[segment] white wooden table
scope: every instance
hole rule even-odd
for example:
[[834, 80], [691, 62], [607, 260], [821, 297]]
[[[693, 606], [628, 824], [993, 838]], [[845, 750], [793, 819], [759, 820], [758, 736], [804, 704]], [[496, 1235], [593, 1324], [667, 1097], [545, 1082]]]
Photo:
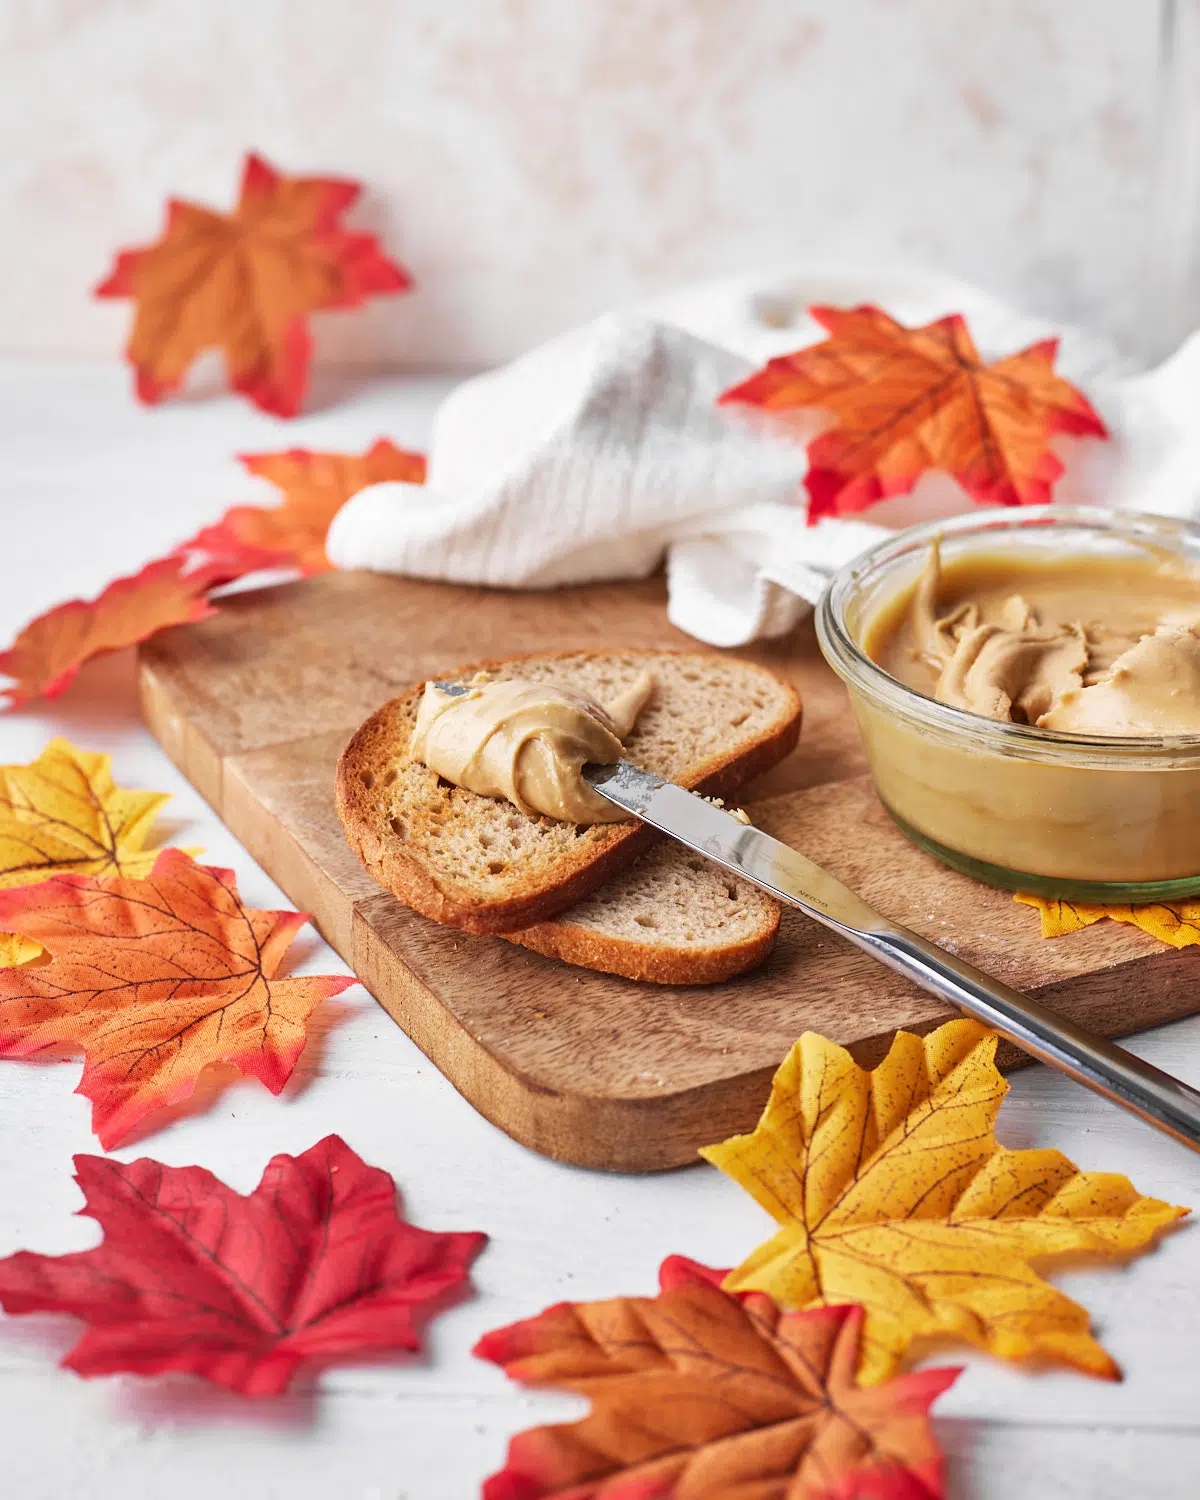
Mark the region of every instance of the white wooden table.
[[[312, 1388], [272, 1402], [250, 1402], [183, 1378], [82, 1380], [55, 1367], [79, 1329], [68, 1317], [0, 1318], [0, 1495], [5, 1500], [133, 1500], [170, 1494], [173, 1500], [438, 1500], [475, 1495], [519, 1427], [572, 1415], [573, 1399], [524, 1393], [468, 1353], [480, 1333], [559, 1301], [651, 1292], [661, 1257], [678, 1251], [715, 1265], [733, 1264], [771, 1230], [767, 1218], [738, 1188], [704, 1165], [656, 1178], [618, 1178], [555, 1165], [514, 1144], [479, 1117], [358, 987], [320, 1011], [294, 1078], [280, 1099], [231, 1072], [219, 1091], [202, 1085], [195, 1108], [115, 1155], [203, 1165], [243, 1192], [252, 1188], [271, 1154], [303, 1150], [331, 1131], [397, 1179], [412, 1219], [433, 1229], [482, 1229], [492, 1237], [473, 1274], [477, 1294], [431, 1324], [426, 1359], [329, 1370]], [[52, 602], [91, 592], [183, 538], [234, 501], [269, 497], [235, 465], [233, 454], [302, 445], [354, 450], [381, 434], [420, 448], [447, 380], [395, 379], [319, 384], [315, 414], [283, 425], [226, 396], [139, 410], [118, 367], [0, 362], [0, 641]], [[970, 1368], [939, 1406], [937, 1429], [950, 1458], [949, 1494], [959, 1500], [1193, 1500], [1200, 1492], [1200, 1231], [1187, 1225], [1130, 1267], [1054, 1273], [1057, 1281], [1092, 1310], [1096, 1331], [1127, 1372], [1119, 1386], [1058, 1372], [1038, 1375], [952, 1350]], [[74, 1094], [79, 1062], [0, 1063], [0, 1256], [24, 1248], [56, 1254], [97, 1243], [98, 1226], [73, 1216], [81, 1201], [71, 1176], [72, 1153], [97, 1153], [85, 1101]], [[209, 861], [236, 868], [245, 898], [257, 905], [288, 904], [138, 724], [128, 652], [92, 667], [62, 701], [0, 718], [0, 754], [5, 762], [30, 760], [54, 733], [113, 754], [118, 782], [175, 793], [159, 829], [164, 841], [204, 846]], [[1200, 1205], [1200, 1159], [1039, 1066], [1015, 1075], [999, 1132], [1008, 1145], [1057, 1145], [1084, 1167], [1127, 1172], [1144, 1194]], [[1200, 1018], [1135, 1038], [1133, 1050], [1200, 1085]], [[300, 971], [345, 971], [311, 930], [292, 950]]]

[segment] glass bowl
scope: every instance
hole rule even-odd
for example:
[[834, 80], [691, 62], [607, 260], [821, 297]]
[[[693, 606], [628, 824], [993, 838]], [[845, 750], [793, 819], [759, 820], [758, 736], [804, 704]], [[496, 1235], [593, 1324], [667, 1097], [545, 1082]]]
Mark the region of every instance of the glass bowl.
[[944, 563], [975, 550], [1018, 560], [1094, 556], [1102, 558], [1169, 556], [1200, 568], [1200, 525], [1149, 515], [1060, 506], [985, 510], [908, 529], [866, 551], [834, 576], [816, 609], [817, 636], [826, 659], [848, 688], [878, 796], [908, 838], [952, 867], [993, 885], [1034, 894], [1100, 903], [1178, 899], [1200, 894], [1200, 734], [1111, 737], [1065, 733], [997, 721], [937, 702], [891, 677], [859, 647], [867, 624], [919, 576], [932, 542], [939, 539]]

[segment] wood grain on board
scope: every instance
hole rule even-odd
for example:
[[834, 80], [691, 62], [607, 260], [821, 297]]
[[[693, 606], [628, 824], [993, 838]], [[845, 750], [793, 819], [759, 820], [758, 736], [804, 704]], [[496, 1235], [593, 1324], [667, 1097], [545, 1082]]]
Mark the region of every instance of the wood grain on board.
[[[545, 1154], [587, 1166], [644, 1172], [689, 1162], [699, 1146], [751, 1126], [763, 1106], [771, 1074], [799, 1032], [819, 1029], [869, 1064], [881, 1057], [897, 1027], [926, 1031], [948, 1015], [939, 1003], [801, 915], [786, 910], [776, 951], [764, 967], [739, 979], [711, 987], [654, 987], [570, 967], [502, 941], [443, 928], [416, 915], [377, 886], [345, 844], [332, 804], [333, 767], [349, 735], [381, 702], [419, 680], [468, 661], [520, 652], [614, 646], [697, 648], [667, 623], [661, 581], [538, 592], [486, 591], [348, 572], [228, 597], [212, 619], [165, 633], [142, 647], [140, 678], [144, 717], [169, 754], [291, 899], [307, 912], [376, 998], [470, 1102], [509, 1135]], [[1200, 950], [1170, 951], [1135, 929], [1106, 923], [1052, 943], [1041, 940], [1036, 912], [935, 862], [899, 835], [873, 795], [843, 688], [821, 662], [809, 624], [785, 639], [738, 652], [793, 679], [805, 698], [800, 750], [746, 793], [757, 824], [810, 854], [881, 910], [1094, 1029], [1117, 1035], [1200, 1009]]]

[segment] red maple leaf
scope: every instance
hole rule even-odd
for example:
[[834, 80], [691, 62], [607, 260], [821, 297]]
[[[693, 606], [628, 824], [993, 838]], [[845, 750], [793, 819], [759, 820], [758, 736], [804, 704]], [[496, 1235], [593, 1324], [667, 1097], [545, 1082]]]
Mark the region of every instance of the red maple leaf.
[[401, 292], [412, 286], [407, 271], [383, 256], [373, 235], [346, 231], [339, 222], [361, 192], [358, 184], [344, 179], [289, 177], [277, 172], [258, 155], [247, 155], [239, 202], [231, 215], [174, 199], [169, 201], [166, 226], [160, 240], [145, 248], [119, 252], [111, 275], [95, 289], [98, 297], [132, 298], [137, 310], [127, 354], [135, 369], [138, 399], [152, 404], [179, 386], [188, 367], [202, 351], [217, 347], [223, 352], [232, 386], [264, 410], [286, 417], [298, 412], [306, 389], [311, 346], [306, 320], [311, 311], [358, 306], [370, 295]]
[[178, 547], [173, 555], [189, 559], [196, 558], [213, 576], [213, 588], [233, 582], [258, 571], [293, 568], [295, 559], [292, 554], [282, 549], [263, 546], [243, 539], [227, 524], [227, 516], [219, 521], [203, 528]]
[[244, 506], [231, 508], [218, 522], [202, 529], [164, 557], [148, 563], [137, 574], [115, 580], [93, 601], [73, 600], [53, 607], [25, 626], [10, 648], [0, 655], [0, 673], [14, 680], [0, 708], [15, 708], [37, 696], [56, 697], [68, 687], [84, 663], [95, 656], [141, 642], [161, 629], [206, 618], [214, 610], [205, 597], [209, 591], [261, 570], [298, 567], [307, 574], [329, 568], [323, 545], [330, 521], [347, 498], [366, 485], [394, 479], [423, 483], [425, 458], [380, 438], [362, 455], [293, 450], [242, 456], [250, 472], [274, 481], [284, 493], [284, 503], [274, 508]]
[[105, 1230], [100, 1247], [57, 1257], [22, 1251], [0, 1261], [0, 1305], [9, 1315], [41, 1311], [69, 1312], [91, 1325], [63, 1363], [80, 1374], [189, 1372], [250, 1397], [282, 1394], [302, 1366], [316, 1368], [383, 1351], [419, 1349], [421, 1324], [447, 1292], [459, 1287], [487, 1237], [479, 1233], [432, 1233], [409, 1224], [398, 1214], [394, 1182], [386, 1172], [368, 1166], [334, 1134], [297, 1157], [275, 1156], [252, 1194], [242, 1197], [201, 1167], [173, 1168], [143, 1157], [128, 1165], [88, 1155], [75, 1156], [76, 1178], [87, 1200], [82, 1211]]
[[192, 567], [188, 557], [178, 554], [147, 563], [138, 574], [114, 580], [94, 601], [72, 600], [56, 606], [26, 625], [8, 650], [0, 654], [0, 673], [14, 680], [4, 706], [12, 709], [37, 696], [55, 698], [70, 685], [83, 663], [94, 656], [138, 643], [160, 629], [205, 618], [214, 611], [203, 596], [226, 578], [220, 566]]
[[836, 423], [808, 444], [809, 521], [862, 511], [880, 499], [909, 492], [922, 474], [935, 468], [949, 472], [980, 504], [1013, 505], [1048, 503], [1063, 466], [1049, 445], [1054, 433], [1107, 437], [1105, 425], [1082, 393], [1052, 370], [1058, 341], [1049, 339], [989, 365], [982, 361], [961, 315], [952, 315], [918, 328], [907, 328], [873, 305], [852, 308], [812, 307], [809, 312], [832, 336], [825, 341], [777, 359], [722, 395], [720, 402], [752, 405], [773, 412], [815, 407], [831, 414]]
[[240, 900], [233, 871], [200, 866], [180, 849], [166, 849], [145, 879], [64, 874], [38, 884], [0, 891], [0, 928], [39, 942], [50, 955], [44, 964], [0, 971], [0, 1057], [25, 1058], [51, 1045], [82, 1049], [86, 1061], [78, 1091], [93, 1101], [93, 1128], [107, 1150], [153, 1110], [189, 1097], [202, 1070], [224, 1060], [279, 1094], [305, 1045], [307, 1020], [317, 1004], [356, 983], [354, 976], [274, 976], [291, 941], [309, 919], [306, 913], [249, 909]]
[[709, 1500], [934, 1500], [942, 1496], [941, 1457], [929, 1428], [928, 1407], [957, 1378], [958, 1369], [930, 1369], [869, 1386], [858, 1386], [855, 1376], [862, 1324], [862, 1308], [837, 1306], [785, 1314], [763, 1293], [729, 1294], [720, 1288], [725, 1274], [674, 1255], [662, 1263], [659, 1296], [552, 1306], [537, 1317], [486, 1334], [474, 1350], [524, 1384], [562, 1389], [591, 1399], [592, 1411], [579, 1422], [530, 1429], [511, 1440], [505, 1468], [485, 1484], [485, 1500]]

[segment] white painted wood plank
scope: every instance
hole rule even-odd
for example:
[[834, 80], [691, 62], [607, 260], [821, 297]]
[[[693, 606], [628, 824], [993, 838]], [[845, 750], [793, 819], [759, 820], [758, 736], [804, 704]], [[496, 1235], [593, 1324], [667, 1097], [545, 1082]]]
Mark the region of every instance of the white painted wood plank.
[[[218, 1393], [162, 1382], [150, 1388], [120, 1378], [101, 1386], [58, 1389], [43, 1377], [0, 1378], [6, 1433], [5, 1492], [26, 1500], [116, 1500], [160, 1500], [163, 1493], [180, 1500], [288, 1500], [309, 1496], [340, 1500], [459, 1500], [478, 1493], [483, 1478], [501, 1465], [510, 1432], [541, 1420], [570, 1420], [572, 1403], [500, 1390], [487, 1396], [377, 1398], [325, 1394], [317, 1404], [298, 1396], [256, 1410]], [[937, 1420], [935, 1429], [947, 1455], [947, 1494], [957, 1500], [1196, 1500], [1200, 1435], [1175, 1429]]]
[[1200, 1489], [1200, 1439], [1194, 1432], [1165, 1428], [1037, 1425], [940, 1420], [936, 1429], [947, 1454], [947, 1492], [951, 1500], [1090, 1500], [1194, 1500]]

